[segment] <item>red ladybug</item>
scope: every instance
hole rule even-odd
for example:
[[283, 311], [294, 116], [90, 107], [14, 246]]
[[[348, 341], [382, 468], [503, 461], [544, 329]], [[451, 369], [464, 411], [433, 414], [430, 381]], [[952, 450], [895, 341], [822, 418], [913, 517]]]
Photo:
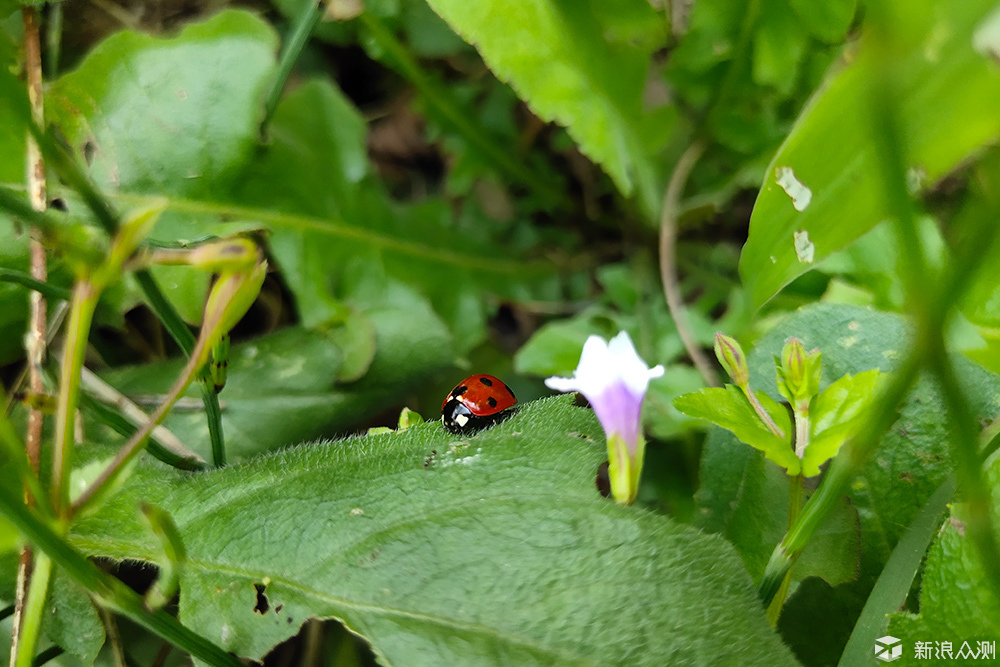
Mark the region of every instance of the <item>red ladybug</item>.
[[500, 421], [517, 402], [515, 395], [506, 384], [494, 376], [483, 374], [477, 374], [467, 378], [454, 388], [443, 402], [442, 409], [444, 428], [453, 433], [462, 433], [477, 430]]

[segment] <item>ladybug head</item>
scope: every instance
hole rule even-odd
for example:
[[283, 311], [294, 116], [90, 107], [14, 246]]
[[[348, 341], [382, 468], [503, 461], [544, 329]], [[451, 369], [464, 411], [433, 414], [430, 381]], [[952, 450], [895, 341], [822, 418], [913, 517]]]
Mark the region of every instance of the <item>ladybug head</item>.
[[474, 420], [474, 416], [469, 407], [457, 399], [453, 399], [446, 402], [442, 410], [443, 423], [445, 428], [450, 432], [455, 433], [460, 433]]

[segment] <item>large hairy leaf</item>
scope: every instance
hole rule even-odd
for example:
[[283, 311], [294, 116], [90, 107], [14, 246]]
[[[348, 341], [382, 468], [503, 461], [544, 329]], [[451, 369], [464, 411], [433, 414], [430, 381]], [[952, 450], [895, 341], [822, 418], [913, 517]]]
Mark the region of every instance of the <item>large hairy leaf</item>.
[[258, 659], [312, 616], [337, 618], [371, 642], [383, 665], [427, 665], [794, 665], [791, 655], [768, 625], [752, 583], [727, 543], [639, 508], [622, 508], [600, 497], [594, 486], [594, 473], [605, 454], [601, 430], [593, 414], [563, 397], [528, 403], [501, 425], [473, 436], [450, 436], [435, 422], [404, 431], [300, 447], [197, 477], [154, 468], [138, 469], [125, 489], [99, 513], [80, 522], [70, 538], [93, 556], [150, 560], [157, 548], [134, 518], [138, 496], [171, 512], [183, 537], [189, 558], [181, 582], [181, 621], [239, 655]]
[[[741, 256], [740, 273], [756, 307], [764, 303], [786, 284], [814, 266], [816, 262], [861, 236], [892, 213], [879, 174], [883, 170], [876, 143], [871, 136], [876, 123], [868, 109], [883, 77], [884, 61], [873, 54], [880, 46], [868, 35], [848, 65], [840, 64], [801, 115], [769, 167], [752, 214], [748, 241]], [[895, 26], [897, 39], [904, 44], [897, 69], [899, 94], [895, 102], [913, 188], [937, 182], [977, 148], [1000, 134], [1000, 119], [991, 111], [1000, 104], [1000, 78], [990, 52], [979, 34], [994, 3], [983, 0], [955, 3], [926, 0], [904, 8], [909, 20], [904, 27]]]

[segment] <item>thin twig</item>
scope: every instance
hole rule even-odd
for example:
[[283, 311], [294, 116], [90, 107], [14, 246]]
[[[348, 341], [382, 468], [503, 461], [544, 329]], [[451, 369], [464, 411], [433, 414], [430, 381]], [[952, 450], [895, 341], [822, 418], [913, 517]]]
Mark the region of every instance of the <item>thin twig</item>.
[[108, 640], [112, 648], [115, 667], [127, 667], [123, 643], [119, 632], [117, 623], [112, 613], [107, 608], [99, 607], [101, 619], [106, 631]]
[[[29, 5], [21, 9], [24, 28], [26, 82], [32, 118], [41, 125], [44, 119], [41, 58], [37, 10]], [[30, 291], [29, 296], [29, 324], [25, 342], [30, 392], [37, 394], [45, 393], [41, 370], [46, 348], [46, 299], [39, 291]], [[22, 651], [34, 652], [35, 645], [20, 644], [25, 616], [24, 611], [32, 580], [33, 560], [32, 548], [26, 544], [20, 554], [16, 587], [11, 650], [11, 666], [23, 660]], [[46, 185], [45, 164], [38, 145], [29, 134], [27, 141], [27, 183], [31, 207], [37, 211], [46, 211]], [[28, 414], [25, 445], [29, 462], [34, 473], [38, 475], [44, 420], [44, 414], [33, 407]], [[45, 249], [37, 237], [37, 230], [32, 230], [30, 244], [30, 267], [32, 279], [45, 283], [47, 277], [47, 265]], [[33, 498], [25, 491], [25, 501], [30, 504]]]
[[[136, 404], [87, 368], [83, 366], [81, 377], [82, 386], [89, 393], [98, 400], [113, 407], [135, 426], [140, 427], [148, 421], [149, 416]], [[161, 425], [153, 429], [152, 434], [163, 446], [173, 453], [181, 457], [192, 459], [200, 463], [205, 463], [203, 458], [184, 444], [178, 437], [165, 427]]]
[[668, 307], [680, 337], [692, 361], [708, 386], [720, 386], [719, 378], [709, 359], [700, 347], [691, 330], [686, 314], [676, 272], [676, 245], [678, 205], [690, 172], [706, 148], [704, 141], [698, 140], [691, 144], [682, 155], [675, 166], [665, 193], [660, 222], [660, 266], [661, 278]]
[[204, 345], [204, 339], [200, 338], [182, 372], [161, 403], [145, 423], [121, 448], [115, 458], [81, 494], [72, 504], [69, 510], [69, 517], [75, 516], [111, 479], [117, 476], [141, 449], [156, 426], [160, 424], [179, 397], [194, 379], [200, 366], [199, 362]]

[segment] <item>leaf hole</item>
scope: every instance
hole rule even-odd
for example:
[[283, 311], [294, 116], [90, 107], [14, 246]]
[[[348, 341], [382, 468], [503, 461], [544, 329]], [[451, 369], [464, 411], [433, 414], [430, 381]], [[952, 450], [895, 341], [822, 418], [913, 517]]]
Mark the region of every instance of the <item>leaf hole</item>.
[[611, 488], [609, 470], [609, 462], [605, 461], [598, 466], [595, 479], [595, 485], [599, 493], [605, 498], [611, 498]]
[[263, 615], [271, 608], [265, 592], [267, 586], [263, 583], [253, 583], [256, 593], [256, 601], [253, 611]]
[[83, 153], [84, 159], [88, 167], [92, 165], [97, 147], [96, 143], [93, 140], [89, 139], [83, 144]]

